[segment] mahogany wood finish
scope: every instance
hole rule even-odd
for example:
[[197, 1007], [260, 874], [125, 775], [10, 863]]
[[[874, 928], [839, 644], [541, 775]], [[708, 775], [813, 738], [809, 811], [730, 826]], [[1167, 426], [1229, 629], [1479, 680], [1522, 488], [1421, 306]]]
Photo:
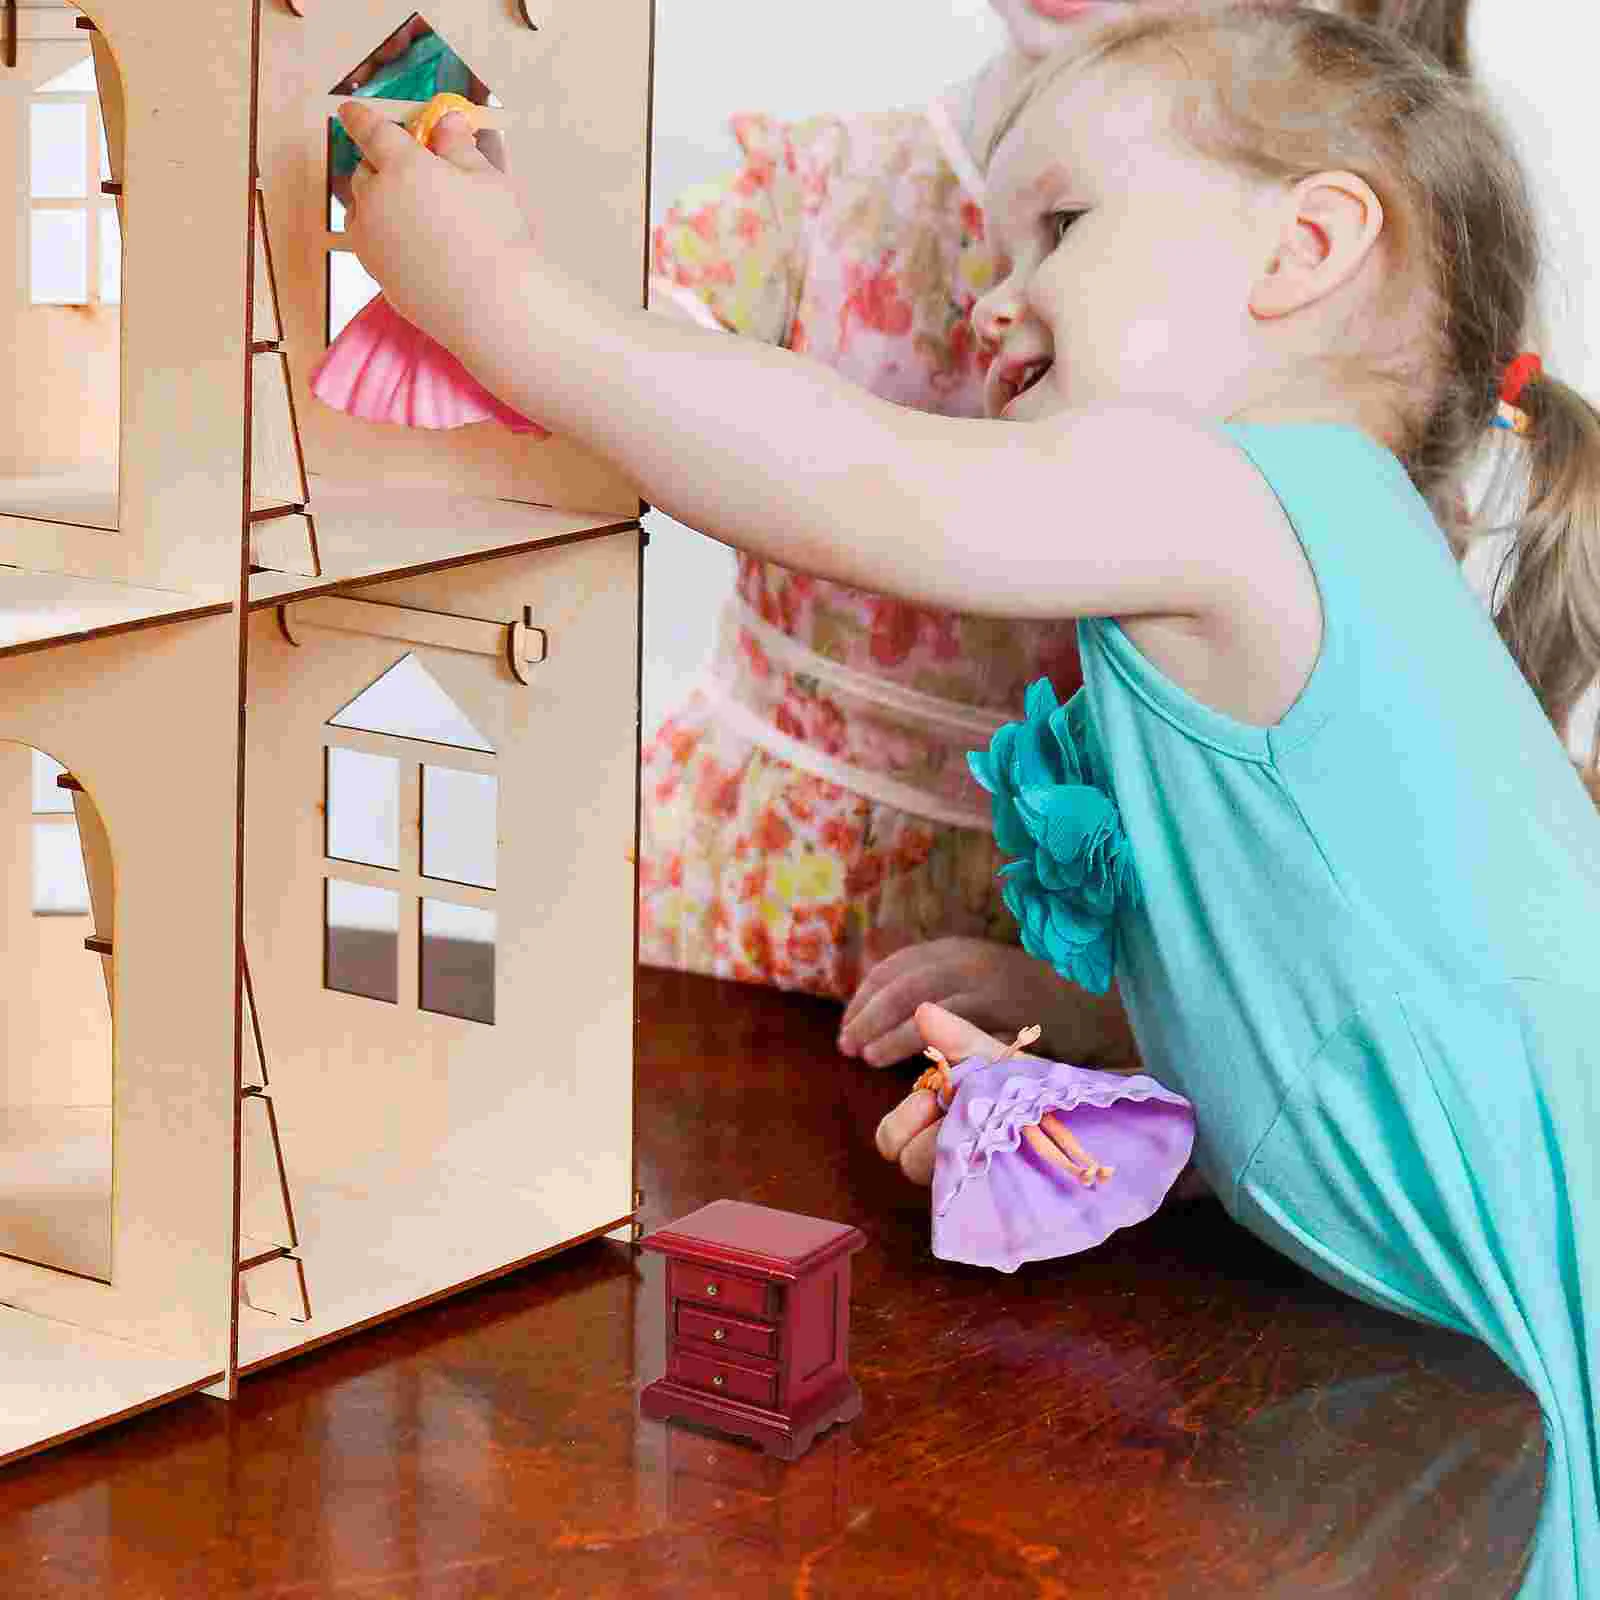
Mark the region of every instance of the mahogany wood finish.
[[1384, 1316], [1324, 1288], [1235, 1228], [1212, 1202], [1173, 1207], [1085, 1256], [1003, 1275], [939, 1263], [929, 1252], [928, 1203], [872, 1151], [870, 1131], [909, 1080], [836, 1057], [837, 1006], [706, 980], [645, 971], [640, 980], [639, 1137], [644, 1225], [654, 1230], [724, 1195], [861, 1227], [870, 1242], [852, 1261], [850, 1361], [866, 1410], [791, 1463], [721, 1435], [639, 1417], [639, 1390], [665, 1363], [666, 1259], [601, 1240], [258, 1376], [231, 1407], [197, 1396], [0, 1471], [0, 1596], [45, 1600], [335, 1596], [448, 1600], [494, 1597], [1039, 1597], [1043, 1600], [1501, 1600], [1512, 1595], [1536, 1515], [1544, 1448], [1533, 1402], [1494, 1358], [1467, 1340]]
[[668, 1260], [664, 1321], [668, 1338], [666, 1370], [641, 1396], [641, 1413], [651, 1419], [693, 1422], [752, 1439], [783, 1460], [802, 1455], [824, 1429], [860, 1416], [862, 1398], [848, 1371], [849, 1257], [868, 1242], [859, 1228], [740, 1201], [721, 1198], [649, 1236], [643, 1245]]

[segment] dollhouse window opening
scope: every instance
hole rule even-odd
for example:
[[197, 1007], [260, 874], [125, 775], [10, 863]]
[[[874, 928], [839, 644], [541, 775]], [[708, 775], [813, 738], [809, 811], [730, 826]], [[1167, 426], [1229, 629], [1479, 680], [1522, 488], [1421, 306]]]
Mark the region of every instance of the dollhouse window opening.
[[111, 156], [102, 108], [121, 103], [115, 63], [101, 40], [73, 27], [83, 16], [64, 3], [32, 6], [40, 33], [30, 35], [26, 87], [7, 113], [14, 125], [16, 219], [14, 352], [19, 371], [33, 373], [33, 403], [0, 455], [0, 514], [115, 533], [118, 523], [123, 271], [120, 199], [110, 198]]
[[31, 808], [32, 914], [37, 917], [87, 917], [90, 912], [89, 892], [71, 792], [59, 787], [55, 781], [66, 769], [39, 750], [32, 749]]
[[[415, 991], [417, 1010], [491, 1025], [494, 1021], [498, 789], [493, 747], [420, 662], [409, 652], [329, 721], [324, 733], [324, 983], [330, 990], [399, 1004], [402, 932], [414, 939], [417, 958]], [[402, 827], [404, 815], [415, 817], [414, 826]]]
[[[31, 911], [40, 941], [31, 958], [25, 950], [12, 951], [18, 982], [6, 1040], [11, 1054], [0, 1066], [0, 1256], [51, 1272], [104, 1284], [112, 1283], [112, 1209], [114, 1149], [111, 1121], [111, 1069], [107, 1013], [102, 1014], [99, 1033], [75, 1038], [90, 992], [78, 990], [76, 978], [110, 996], [110, 984], [99, 975], [103, 959], [83, 952], [77, 930], [57, 928], [46, 934], [42, 923], [66, 917], [88, 920], [90, 901], [72, 792], [56, 783], [66, 768], [39, 749], [25, 745], [29, 766], [25, 824], [30, 836], [32, 871]], [[33, 1018], [24, 1020], [21, 1009], [32, 1006]]]
[[27, 126], [28, 296], [32, 306], [119, 306], [121, 301], [121, 235], [115, 203], [103, 196], [101, 187], [112, 175], [92, 56], [87, 56], [38, 87], [30, 97]]
[[[339, 101], [354, 96], [408, 104], [423, 104], [438, 92], [456, 92], [475, 104], [503, 110], [501, 101], [420, 13], [414, 12], [332, 87], [329, 94]], [[326, 342], [331, 343], [349, 322], [380, 290], [352, 253], [331, 245], [326, 253]], [[345, 231], [349, 181], [360, 156], [335, 116], [330, 113], [326, 144], [327, 231], [336, 237]], [[492, 154], [488, 134], [484, 135], [485, 149]]]

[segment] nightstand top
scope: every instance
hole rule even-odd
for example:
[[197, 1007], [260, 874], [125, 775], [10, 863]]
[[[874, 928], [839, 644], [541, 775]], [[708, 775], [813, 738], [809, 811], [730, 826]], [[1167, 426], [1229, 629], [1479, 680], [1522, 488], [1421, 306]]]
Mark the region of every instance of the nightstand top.
[[741, 1267], [770, 1278], [795, 1280], [840, 1254], [861, 1249], [868, 1241], [860, 1230], [847, 1224], [786, 1212], [742, 1201], [717, 1200], [642, 1239], [642, 1246], [679, 1259]]

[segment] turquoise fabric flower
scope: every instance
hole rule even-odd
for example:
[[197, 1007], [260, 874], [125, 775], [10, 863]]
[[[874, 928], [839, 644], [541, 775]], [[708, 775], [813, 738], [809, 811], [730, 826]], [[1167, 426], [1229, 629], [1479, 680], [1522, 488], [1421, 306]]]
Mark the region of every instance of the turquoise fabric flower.
[[1117, 807], [1091, 769], [1085, 734], [1085, 710], [1079, 695], [1062, 707], [1048, 679], [1039, 679], [1026, 690], [1023, 722], [1005, 725], [996, 732], [987, 751], [970, 753], [967, 762], [976, 780], [990, 793], [995, 837], [1001, 849], [1013, 858], [1002, 870], [1002, 898], [1020, 924], [1023, 948], [1065, 977], [1098, 994], [1109, 989], [1115, 958], [1115, 913], [1119, 905], [1136, 903], [1139, 891], [1130, 850]]

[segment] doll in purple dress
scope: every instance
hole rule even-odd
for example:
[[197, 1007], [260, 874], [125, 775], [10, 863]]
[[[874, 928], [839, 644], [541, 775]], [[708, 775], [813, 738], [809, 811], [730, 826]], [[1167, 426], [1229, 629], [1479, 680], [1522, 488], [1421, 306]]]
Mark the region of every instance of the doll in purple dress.
[[1190, 1103], [1144, 1074], [1126, 1075], [1087, 1069], [1018, 1054], [1041, 1035], [1035, 1025], [992, 1058], [975, 1055], [953, 1065], [933, 1046], [924, 1051], [935, 1063], [916, 1084], [933, 1092], [945, 1114], [940, 1124], [932, 1187], [932, 1247], [936, 1257], [1011, 1272], [1025, 1261], [1048, 1259], [1092, 1248], [1117, 1229], [1142, 1221], [1157, 1209], [1189, 1160], [1195, 1130]]

